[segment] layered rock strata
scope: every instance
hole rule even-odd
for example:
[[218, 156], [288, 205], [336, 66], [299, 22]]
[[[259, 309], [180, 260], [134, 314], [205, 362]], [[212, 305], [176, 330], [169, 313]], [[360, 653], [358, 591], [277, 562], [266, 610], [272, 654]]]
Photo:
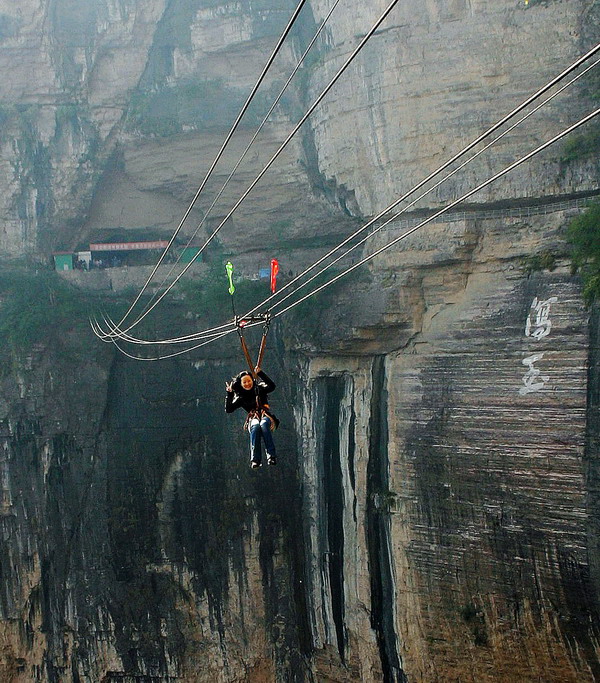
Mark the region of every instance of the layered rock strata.
[[[589, 505], [596, 489], [585, 452], [588, 355], [588, 319], [577, 284], [564, 267], [525, 276], [518, 258], [557, 239], [565, 215], [558, 213], [530, 220], [476, 220], [436, 225], [406, 241], [402, 249], [381, 258], [376, 279], [387, 299], [387, 316], [412, 327], [410, 335], [397, 333], [396, 344], [384, 337], [375, 356], [376, 336], [356, 325], [353, 345], [340, 354], [316, 354], [305, 367], [306, 400], [298, 415], [299, 433], [309, 435], [302, 450], [313, 455], [304, 466], [306, 519], [312, 576], [313, 612], [324, 615], [313, 626], [314, 644], [336, 648], [341, 662], [362, 662], [365, 667], [353, 680], [376, 680], [370, 664], [378, 652], [384, 680], [535, 680], [543, 670], [548, 680], [593, 681], [597, 675], [597, 587], [593, 579], [595, 511]], [[340, 417], [335, 445], [320, 433], [332, 410]], [[331, 448], [335, 454], [337, 475], [326, 473]]]

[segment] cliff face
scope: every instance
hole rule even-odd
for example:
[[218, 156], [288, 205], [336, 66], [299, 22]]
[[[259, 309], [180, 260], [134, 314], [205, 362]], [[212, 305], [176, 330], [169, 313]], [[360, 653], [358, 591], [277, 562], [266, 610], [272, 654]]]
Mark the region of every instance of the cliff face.
[[[307, 519], [314, 521], [307, 535], [320, 548], [312, 553], [315, 596], [330, 595], [329, 620], [314, 627], [325, 643], [369, 666], [369, 657], [360, 655], [360, 635], [370, 632], [369, 656], [380, 660], [388, 680], [401, 680], [400, 669], [412, 680], [534, 680], [541, 670], [549, 680], [594, 680], [597, 675], [595, 584], [593, 569], [595, 475], [587, 469], [595, 451], [585, 456], [588, 344], [587, 318], [576, 283], [563, 267], [525, 277], [515, 257], [545, 243], [565, 220], [563, 213], [526, 220], [477, 220], [438, 225], [402, 248], [403, 273], [398, 278], [397, 253], [380, 261], [376, 278], [387, 299], [387, 315], [412, 326], [410, 336], [400, 333], [378, 346], [368, 329], [356, 328], [354, 350], [343, 356], [317, 354], [306, 366], [307, 395], [299, 417], [300, 433], [307, 435], [302, 451], [315, 454], [305, 465]], [[332, 409], [351, 418], [340, 419], [335, 460], [342, 473], [332, 481], [317, 470], [328, 462], [327, 442], [318, 426]], [[339, 617], [347, 630], [336, 628], [334, 584], [329, 585], [330, 554], [338, 556], [336, 574], [346, 591]], [[330, 507], [338, 505], [340, 540], [331, 540]], [[450, 245], [440, 260], [439, 243]], [[367, 668], [355, 680], [369, 679]], [[572, 643], [578, 642], [577, 655], [572, 656]]]
[[80, 222], [86, 214], [93, 189], [112, 150], [111, 137], [125, 110], [128, 95], [138, 82], [147, 62], [155, 28], [165, 9], [164, 1], [139, 4], [125, 1], [116, 3], [92, 2], [83, 4], [63, 0], [43, 1], [16, 3], [4, 2], [0, 6], [0, 59], [4, 78], [0, 97], [2, 128], [2, 201], [0, 210], [4, 229], [1, 247], [3, 252], [20, 255], [24, 252], [38, 253], [66, 240], [65, 223]]
[[[470, 211], [426, 226], [326, 296], [275, 324], [267, 364], [277, 384], [279, 466], [252, 472], [247, 466], [247, 435], [221, 409], [223, 382], [240, 368], [241, 355], [232, 343], [171, 362], [139, 363], [98, 348], [99, 342], [68, 327], [51, 334], [27, 353], [16, 351], [2, 379], [0, 678], [13, 681], [537, 681], [591, 681], [598, 678], [598, 610], [597, 323], [591, 325], [565, 254], [564, 227], [582, 208], [571, 196], [598, 190], [597, 158], [564, 164], [553, 149], [472, 200]], [[7, 76], [0, 88], [0, 247], [4, 255], [48, 256], [52, 247], [72, 248], [114, 228], [167, 236], [184, 212], [294, 3], [224, 3], [216, 0], [0, 2], [0, 60]], [[431, 0], [416, 6], [401, 3], [271, 172], [219, 236], [244, 274], [254, 273], [275, 252], [286, 273], [318, 258], [327, 243], [388, 204], [596, 42], [600, 5], [569, 0], [536, 3]], [[385, 6], [380, 2], [335, 14], [314, 58], [201, 232], [210, 231], [277, 148], [303, 106], [311, 102]], [[421, 203], [429, 207], [454, 198], [590, 110], [584, 87], [576, 88]], [[183, 232], [196, 227], [264, 111], [262, 101], [247, 121]], [[329, 5], [315, 1], [269, 79], [273, 92]], [[368, 241], [361, 254], [371, 253], [414, 224], [397, 221]], [[170, 305], [168, 327], [191, 332], [192, 314], [181, 300]], [[526, 271], [524, 261], [545, 250], [557, 255], [554, 270]]]
[[[249, 470], [245, 435], [220, 409], [223, 380], [238, 369], [230, 357], [208, 358], [197, 366], [175, 363], [157, 370], [104, 354], [93, 362], [67, 348], [67, 359], [56, 355], [51, 344], [35, 349], [21, 375], [20, 397], [11, 392], [9, 379], [2, 385], [7, 404], [2, 423], [2, 635], [1, 678], [7, 681], [111, 681], [144, 678], [151, 680], [289, 680], [305, 680], [303, 654], [309, 646], [302, 589], [303, 559], [295, 528], [300, 527], [297, 485], [290, 456], [269, 474]], [[278, 439], [282, 452], [294, 453], [294, 438], [288, 427]], [[282, 375], [274, 352], [271, 359], [273, 374]], [[282, 406], [279, 414], [288, 424], [292, 421]], [[78, 424], [62, 422], [70, 414]]]
[[[0, 88], [3, 252], [45, 254], [52, 248], [71, 248], [112, 227], [169, 232], [183, 212], [223, 140], [227, 122], [232, 121], [291, 12], [293, 3], [257, 4], [164, 0], [148, 3], [95, 1], [84, 6], [61, 0], [0, 4], [0, 59], [6, 78]], [[409, 7], [400, 3], [313, 115], [304, 129], [236, 214], [221, 238], [237, 250], [249, 245], [237, 235], [250, 233], [258, 243], [342, 232], [348, 215], [371, 215], [379, 211], [573, 61], [594, 42], [598, 11], [594, 2], [502, 3], [438, 1]], [[352, 12], [335, 11], [300, 78], [242, 165], [200, 235], [213, 228], [277, 148], [305, 106], [315, 98], [386, 5], [381, 3]], [[436, 191], [423, 203], [430, 206], [456, 196], [577, 118], [586, 106], [582, 98], [564, 95], [550, 103], [496, 147]], [[550, 150], [473, 199], [479, 202], [572, 193], [594, 189], [595, 162], [560, 165], [558, 150]], [[278, 91], [314, 25], [322, 20], [327, 7], [318, 1], [305, 10], [293, 41], [278, 57], [253, 107], [183, 232], [190, 233], [203, 215], [267, 108], [268, 95]]]
[[[589, 32], [598, 10], [594, 3], [554, 2], [530, 4], [505, 1], [434, 0], [416, 5], [400, 3], [348, 74], [314, 116], [312, 124], [321, 171], [354, 192], [358, 205], [367, 216], [379, 212], [557, 74], [596, 42]], [[518, 129], [425, 200], [427, 207], [459, 197], [478, 180], [499, 170], [563, 128], [564, 120], [581, 112], [582, 101], [564, 96], [556, 99], [530, 119], [523, 130]], [[559, 154], [554, 150], [513, 172], [508, 179], [492, 185], [472, 200], [480, 202], [567, 193], [596, 186], [588, 168], [563, 170], [558, 163]], [[317, 91], [354, 45], [350, 35], [360, 33], [354, 15], [332, 15], [330, 37], [332, 48], [311, 80], [311, 90]], [[349, 132], [341, 144], [331, 132], [334, 125]], [[366, 26], [374, 9], [364, 6], [359, 24]], [[328, 3], [317, 2], [315, 12], [324, 15]], [[387, 5], [379, 1], [381, 11]]]

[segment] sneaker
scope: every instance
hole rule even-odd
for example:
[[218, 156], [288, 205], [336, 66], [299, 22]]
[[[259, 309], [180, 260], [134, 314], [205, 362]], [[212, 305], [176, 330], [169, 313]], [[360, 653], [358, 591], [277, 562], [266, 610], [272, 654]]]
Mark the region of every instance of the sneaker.
[[276, 465], [277, 459], [276, 461], [276, 457], [272, 456], [267, 456], [267, 464], [270, 465]]
[[261, 467], [261, 463], [253, 461], [251, 463], [251, 468], [254, 469]]

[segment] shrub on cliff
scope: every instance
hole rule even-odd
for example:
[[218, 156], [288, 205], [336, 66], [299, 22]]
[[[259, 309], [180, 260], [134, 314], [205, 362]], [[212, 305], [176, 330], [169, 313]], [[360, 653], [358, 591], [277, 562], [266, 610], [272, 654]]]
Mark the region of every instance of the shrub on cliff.
[[567, 234], [567, 240], [570, 246], [572, 262], [572, 270], [581, 274], [583, 282], [583, 295], [586, 305], [590, 306], [594, 302], [600, 300], [600, 202], [594, 202], [589, 205], [587, 209], [570, 223]]
[[[243, 90], [230, 87], [221, 79], [209, 79], [207, 80], [183, 82], [154, 91], [139, 91], [134, 93], [131, 98], [128, 115], [128, 127], [143, 135], [155, 137], [169, 137], [188, 129], [201, 129], [219, 127], [223, 125], [223, 121], [233, 122], [246, 96]], [[269, 101], [268, 95], [259, 94], [244, 119], [244, 125], [254, 125], [261, 121]]]
[[[183, 295], [190, 312], [210, 325], [223, 323], [224, 319], [232, 317], [231, 297], [228, 291], [227, 280], [223, 263], [215, 263], [210, 266], [207, 273], [203, 278], [190, 281], [180, 281], [178, 289]], [[252, 308], [260, 303], [270, 295], [268, 284], [264, 281], [256, 281], [234, 277], [236, 290], [235, 295], [235, 305], [238, 313], [242, 315]]]
[[584, 160], [597, 156], [600, 149], [600, 126], [594, 125], [587, 133], [571, 137], [564, 145], [561, 160], [561, 164], [567, 164], [574, 161]]
[[521, 263], [524, 273], [528, 276], [535, 272], [546, 270], [552, 271], [555, 270], [558, 254], [548, 248], [541, 251], [524, 258], [523, 258]]
[[6, 269], [0, 275], [0, 346], [4, 349], [10, 349], [18, 355], [28, 351], [33, 345], [48, 338], [51, 332], [56, 331], [58, 337], [78, 326], [87, 330], [88, 324], [87, 302], [82, 295], [60, 279], [54, 272], [43, 271], [33, 272]]
[[[585, 127], [585, 132], [569, 136], [563, 146], [560, 161], [563, 166], [576, 161], [582, 161], [590, 159], [597, 159], [600, 148], [600, 125], [595, 119]], [[600, 74], [594, 69], [585, 79], [581, 87], [582, 96], [593, 101], [600, 101]]]

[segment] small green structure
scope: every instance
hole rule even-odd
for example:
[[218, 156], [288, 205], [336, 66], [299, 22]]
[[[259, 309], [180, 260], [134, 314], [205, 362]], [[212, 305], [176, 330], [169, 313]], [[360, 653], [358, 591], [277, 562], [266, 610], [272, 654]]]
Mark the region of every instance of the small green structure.
[[192, 263], [192, 261], [199, 262], [201, 261], [201, 257], [195, 258], [200, 252], [200, 248], [188, 246], [183, 249], [181, 255], [180, 262], [184, 264]]
[[57, 252], [53, 254], [55, 266], [55, 271], [63, 271], [74, 270], [73, 259], [73, 252]]

